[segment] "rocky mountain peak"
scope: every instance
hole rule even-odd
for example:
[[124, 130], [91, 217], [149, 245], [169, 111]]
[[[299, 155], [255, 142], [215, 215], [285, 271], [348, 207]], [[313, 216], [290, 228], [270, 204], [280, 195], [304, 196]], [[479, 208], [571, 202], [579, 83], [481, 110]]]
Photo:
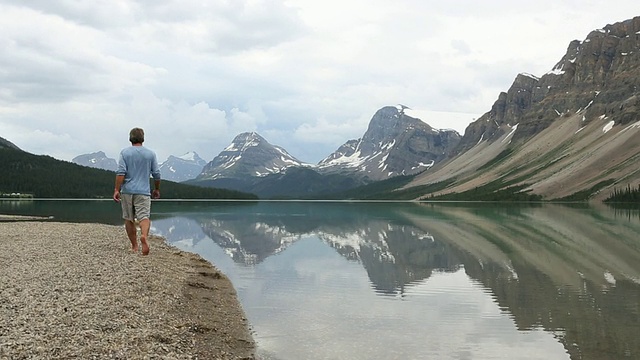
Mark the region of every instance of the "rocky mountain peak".
[[97, 152], [80, 155], [73, 158], [72, 162], [79, 165], [113, 171], [117, 171], [117, 163], [115, 159], [109, 157], [102, 151], [97, 151]]
[[413, 129], [417, 126], [426, 131], [437, 133], [433, 128], [420, 120], [406, 115], [403, 108], [399, 109], [393, 106], [385, 106], [377, 111], [372, 118], [370, 122], [367, 130], [363, 136], [363, 141], [367, 144], [378, 144], [392, 141], [408, 129]]
[[427, 169], [448, 156], [450, 152], [457, 144], [460, 138], [459, 134], [452, 130], [437, 130], [420, 120], [405, 114], [406, 107], [385, 106], [377, 111], [372, 118], [367, 130], [361, 139], [348, 141], [337, 150], [319, 163], [319, 168], [325, 172], [349, 173], [369, 181], [380, 180], [399, 175], [410, 175]]
[[268, 142], [261, 136], [255, 132], [245, 132], [237, 135], [233, 140], [230, 146], [235, 146], [239, 145], [244, 146], [257, 146], [264, 142]]
[[210, 180], [222, 178], [231, 178], [263, 176], [280, 172], [287, 168], [294, 166], [313, 166], [304, 163], [294, 157], [282, 148], [271, 144], [256, 132], [246, 132], [238, 135], [234, 138], [230, 145], [226, 147], [223, 151], [204, 167], [198, 179], [203, 180]]
[[200, 157], [195, 151], [191, 151], [179, 156], [170, 155], [165, 162], [164, 162], [159, 166], [162, 178], [170, 181], [180, 182], [196, 178], [201, 172], [207, 162]]

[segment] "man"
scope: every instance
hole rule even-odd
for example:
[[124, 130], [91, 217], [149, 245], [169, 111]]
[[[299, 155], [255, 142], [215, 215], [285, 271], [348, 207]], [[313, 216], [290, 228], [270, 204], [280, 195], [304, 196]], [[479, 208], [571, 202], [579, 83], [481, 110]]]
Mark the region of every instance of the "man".
[[[144, 131], [140, 128], [133, 128], [128, 136], [132, 146], [123, 149], [120, 153], [116, 174], [113, 198], [116, 202], [121, 203], [122, 211], [126, 232], [131, 242], [133, 252], [138, 253], [137, 231], [135, 222], [137, 218], [141, 231], [140, 241], [143, 255], [149, 255], [149, 245], [147, 241], [151, 224], [150, 219], [151, 196], [155, 199], [160, 198], [160, 173], [156, 155], [152, 150], [143, 147], [144, 137]], [[154, 180], [154, 192], [150, 192], [150, 175]]]

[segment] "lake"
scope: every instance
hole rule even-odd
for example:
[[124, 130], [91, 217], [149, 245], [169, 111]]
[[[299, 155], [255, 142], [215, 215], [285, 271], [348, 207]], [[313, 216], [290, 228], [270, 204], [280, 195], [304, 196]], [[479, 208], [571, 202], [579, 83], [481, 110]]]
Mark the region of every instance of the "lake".
[[[640, 359], [640, 213], [636, 210], [617, 210], [604, 206], [541, 204], [344, 202], [253, 202], [155, 201], [152, 208], [152, 232], [161, 235], [178, 248], [200, 254], [231, 278], [253, 331], [262, 359]], [[53, 216], [55, 220], [120, 224], [119, 205], [109, 201], [46, 201], [0, 201], [0, 213]]]

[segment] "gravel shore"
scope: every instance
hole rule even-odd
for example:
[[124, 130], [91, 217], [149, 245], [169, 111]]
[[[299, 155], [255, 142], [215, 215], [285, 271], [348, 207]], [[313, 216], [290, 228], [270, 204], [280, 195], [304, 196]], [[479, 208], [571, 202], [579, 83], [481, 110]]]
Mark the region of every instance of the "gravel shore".
[[8, 222], [3, 220], [0, 224], [0, 359], [254, 359], [255, 345], [231, 281], [198, 255], [180, 251], [166, 244], [161, 237], [150, 238], [151, 253], [147, 257], [132, 253], [123, 226], [25, 221]]

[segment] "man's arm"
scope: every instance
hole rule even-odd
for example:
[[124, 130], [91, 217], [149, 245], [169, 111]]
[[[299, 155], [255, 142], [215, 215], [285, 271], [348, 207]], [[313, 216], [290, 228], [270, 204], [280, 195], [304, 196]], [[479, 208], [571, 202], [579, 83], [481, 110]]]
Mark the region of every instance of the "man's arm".
[[123, 175], [117, 174], [115, 180], [115, 187], [113, 196], [113, 200], [117, 202], [120, 202], [120, 189], [124, 181], [125, 176]]
[[160, 191], [161, 173], [158, 164], [156, 155], [154, 152], [153, 157], [151, 171], [151, 176], [153, 177], [154, 181], [154, 189], [152, 193], [152, 198], [155, 199], [159, 199], [160, 197]]
[[155, 199], [159, 199], [160, 197], [160, 179], [154, 179], [154, 189], [152, 193], [152, 198]]

